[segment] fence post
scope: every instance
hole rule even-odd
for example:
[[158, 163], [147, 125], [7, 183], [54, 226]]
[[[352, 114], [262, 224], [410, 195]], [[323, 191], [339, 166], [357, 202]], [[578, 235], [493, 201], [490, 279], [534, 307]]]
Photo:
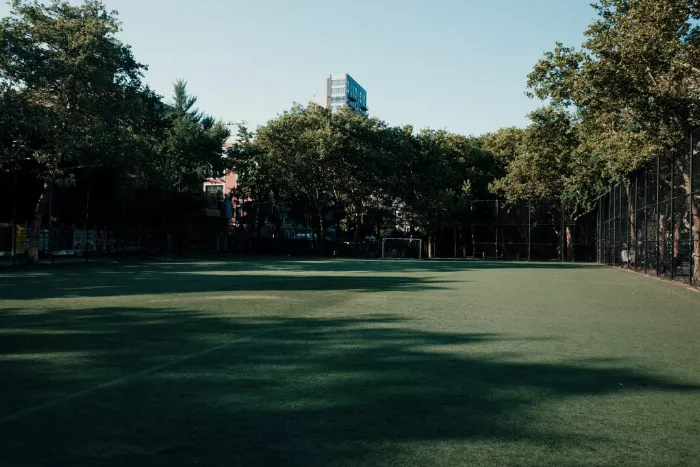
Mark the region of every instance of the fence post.
[[613, 211], [612, 222], [613, 222], [612, 229], [612, 265], [617, 266], [617, 254], [616, 250], [617, 238], [617, 213], [615, 195], [616, 191], [614, 186], [612, 189], [613, 197], [613, 208], [612, 206]]
[[499, 202], [500, 201], [496, 200], [496, 216], [495, 231], [496, 235], [495, 244], [495, 260], [498, 260], [498, 244], [499, 238], [498, 234], [499, 214]]
[[88, 255], [89, 254], [88, 249], [88, 233], [89, 207], [89, 193], [90, 195], [89, 188], [86, 192], [86, 209], [85, 213], [84, 232], [84, 246], [83, 244], [84, 249], [85, 263], [89, 262]]
[[12, 212], [11, 225], [12, 257], [12, 263], [14, 267], [16, 264], [16, 244], [17, 240], [16, 229], [16, 213], [17, 195], [18, 173], [18, 165], [19, 164], [15, 163], [14, 178], [12, 196]]
[[645, 218], [644, 235], [644, 271], [646, 275], [648, 272], [648, 249], [649, 245], [648, 236], [648, 176], [648, 168], [645, 168], [644, 173], [644, 205], [645, 213], [644, 220]]
[[[635, 244], [633, 249], [634, 253], [634, 257], [633, 266], [636, 271], [638, 264], [638, 247], [639, 243], [638, 238], [638, 228], [637, 228], [639, 220], [638, 217], [638, 208], [637, 204], [638, 198], [638, 180], [639, 176], [638, 173], [635, 177], [634, 202], [633, 203], [634, 211], [633, 215], [635, 221], [633, 226], [630, 227], [630, 243], [633, 236]], [[632, 233], [632, 227], [634, 228], [634, 233]]]
[[660, 266], [659, 262], [660, 256], [659, 233], [660, 229], [659, 230], [660, 215], [659, 217], [660, 191], [660, 157], [658, 154], [656, 157], [656, 214], [655, 219], [656, 217], [656, 225], [656, 275], [659, 276], [660, 274]]
[[676, 154], [675, 149], [672, 153], [671, 161], [670, 196], [670, 203], [671, 232], [671, 250], [670, 273], [670, 279], [673, 280], [674, 278], [675, 254], [675, 226], [674, 193], [675, 170]]
[[576, 229], [575, 231], [576, 226], [575, 221], [572, 225], [572, 236], [571, 247], [572, 251], [571, 258], [571, 262], [575, 262], [576, 260], [576, 255], [575, 257], [576, 251], [576, 247], [575, 249], [576, 241]]
[[49, 196], [49, 223], [47, 243], [47, 248], [48, 252], [47, 252], [50, 256], [50, 261], [52, 265], [54, 262], [52, 244], [52, 223], [53, 215], [52, 217], [53, 194], [53, 183], [51, 185]]
[[608, 197], [608, 214], [606, 244], [607, 248], [606, 252], [607, 264], [610, 265], [614, 265], [614, 252], [611, 251], [614, 247], [614, 226], [615, 206], [614, 202], [615, 198], [614, 193], [614, 187], [611, 186], [609, 190]]
[[622, 224], [622, 218], [623, 220], [622, 213], [622, 183], [620, 183], [618, 191], [619, 191], [618, 198], [619, 206], [618, 210], [620, 237], [621, 246], [619, 258], [620, 260], [620, 265], [622, 265], [621, 255], [622, 247], [626, 239], [623, 233]]
[[694, 137], [694, 133], [690, 132], [689, 171], [689, 198], [690, 238], [690, 247], [689, 245], [690, 253], [689, 278], [689, 285], [693, 285], [694, 280], [693, 279], [695, 273], [694, 268], [694, 260], [696, 252], [694, 250], [694, 238], [698, 233], [694, 231], [693, 201], [693, 167]]
[[528, 199], [528, 234], [527, 255], [527, 261], [530, 262], [531, 260], [531, 199]]
[[597, 221], [596, 224], [596, 262], [602, 265], [601, 256], [601, 222], [602, 200], [602, 196], [597, 199], [597, 213], [596, 217]]
[[456, 225], [453, 225], [453, 239], [454, 255], [454, 259], [457, 259], [457, 234]]
[[15, 222], [14, 217], [14, 215], [11, 221], [11, 239], [12, 245], [11, 243], [12, 259], [12, 265], [15, 266], [16, 264], [16, 244], [17, 240], [16, 235], [16, 226]]

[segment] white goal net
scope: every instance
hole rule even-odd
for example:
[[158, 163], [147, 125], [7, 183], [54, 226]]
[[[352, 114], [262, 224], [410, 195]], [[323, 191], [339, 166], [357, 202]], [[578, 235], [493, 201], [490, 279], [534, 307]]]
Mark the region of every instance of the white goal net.
[[382, 255], [382, 259], [422, 259], [422, 239], [404, 238], [384, 238], [382, 241], [382, 247], [381, 251]]

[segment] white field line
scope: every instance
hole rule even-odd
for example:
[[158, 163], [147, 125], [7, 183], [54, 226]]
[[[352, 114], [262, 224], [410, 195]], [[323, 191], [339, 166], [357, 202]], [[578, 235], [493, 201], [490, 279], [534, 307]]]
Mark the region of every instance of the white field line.
[[46, 410], [71, 401], [88, 396], [98, 391], [127, 383], [140, 378], [145, 377], [184, 362], [204, 356], [216, 351], [238, 344], [251, 341], [254, 336], [237, 339], [197, 352], [174, 358], [169, 361], [156, 365], [147, 368], [123, 377], [108, 381], [87, 389], [63, 396], [48, 402], [29, 407], [0, 417], [0, 425], [10, 422], [18, 420], [41, 411]]

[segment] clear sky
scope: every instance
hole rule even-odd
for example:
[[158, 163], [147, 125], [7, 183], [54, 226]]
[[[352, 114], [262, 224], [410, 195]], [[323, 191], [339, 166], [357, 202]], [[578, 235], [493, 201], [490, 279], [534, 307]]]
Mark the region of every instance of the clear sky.
[[[325, 78], [332, 73], [349, 73], [367, 90], [369, 113], [393, 124], [411, 124], [417, 127], [443, 128], [466, 134], [479, 134], [506, 126], [525, 126], [527, 113], [539, 104], [524, 95], [526, 76], [540, 56], [558, 40], [577, 47], [583, 40], [583, 31], [594, 16], [588, 0], [173, 0], [104, 0], [108, 8], [117, 10], [123, 25], [122, 39], [131, 45], [137, 60], [150, 66], [145, 79], [161, 95], [169, 96], [175, 78], [185, 78], [201, 109], [223, 120], [247, 120], [251, 126], [262, 124], [296, 102], [306, 103], [315, 96], [325, 96]], [[6, 14], [10, 7], [1, 5], [0, 13]]]

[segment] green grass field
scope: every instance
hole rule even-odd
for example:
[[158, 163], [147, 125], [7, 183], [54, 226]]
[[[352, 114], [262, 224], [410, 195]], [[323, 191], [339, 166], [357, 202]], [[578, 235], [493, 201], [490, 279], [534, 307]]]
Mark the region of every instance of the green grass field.
[[251, 465], [319, 466], [524, 465], [539, 466], [588, 465], [700, 465], [700, 295], [690, 290], [615, 269], [579, 265], [434, 262], [300, 261], [273, 260], [216, 262], [212, 261], [73, 266], [0, 271], [0, 466]]

